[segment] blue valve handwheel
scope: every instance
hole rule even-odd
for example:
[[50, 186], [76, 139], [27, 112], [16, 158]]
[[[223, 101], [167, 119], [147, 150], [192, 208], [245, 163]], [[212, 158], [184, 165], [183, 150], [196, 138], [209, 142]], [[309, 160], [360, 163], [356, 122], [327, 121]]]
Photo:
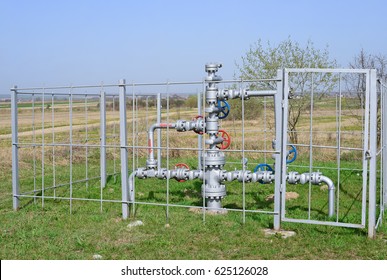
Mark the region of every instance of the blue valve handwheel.
[[[268, 164], [262, 163], [260, 164], [259, 164], [254, 168], [254, 172], [261, 171], [270, 171], [274, 172], [273, 168]], [[266, 183], [261, 180], [257, 181], [262, 184], [268, 184]]]
[[261, 163], [262, 164], [258, 164], [254, 169], [254, 172], [261, 171], [273, 171], [273, 169], [269, 164]]
[[230, 110], [230, 106], [228, 102], [219, 100], [218, 102], [219, 114], [219, 119], [223, 119], [227, 117], [229, 114]]
[[[295, 161], [297, 157], [297, 150], [295, 146], [293, 145], [288, 145], [292, 148], [288, 151], [286, 159], [286, 163], [289, 164]], [[290, 155], [292, 155], [293, 153], [293, 157], [290, 159], [289, 160]]]

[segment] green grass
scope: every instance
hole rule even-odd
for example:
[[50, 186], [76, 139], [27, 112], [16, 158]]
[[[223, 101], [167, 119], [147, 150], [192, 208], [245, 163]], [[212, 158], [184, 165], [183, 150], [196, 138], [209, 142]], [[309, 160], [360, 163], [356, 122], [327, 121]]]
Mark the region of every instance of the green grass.
[[[247, 213], [243, 224], [242, 213], [229, 211], [227, 215], [212, 216], [207, 214], [203, 223], [203, 215], [190, 212], [187, 208], [168, 207], [169, 218], [165, 206], [136, 205], [136, 216], [127, 221], [121, 220], [121, 205], [117, 203], [104, 203], [102, 209], [99, 202], [73, 202], [71, 215], [69, 200], [45, 200], [43, 209], [41, 199], [22, 199], [23, 208], [16, 212], [12, 211], [10, 175], [6, 175], [1, 184], [0, 222], [1, 228], [0, 259], [91, 259], [94, 254], [100, 254], [105, 259], [387, 259], [387, 229], [385, 225], [378, 231], [377, 237], [373, 240], [368, 239], [365, 230], [287, 223], [282, 224], [283, 229], [294, 230], [298, 235], [285, 240], [277, 236], [265, 237], [261, 229], [272, 227], [272, 216], [267, 215]], [[190, 182], [180, 183], [170, 180], [169, 202], [178, 204], [198, 206], [202, 204], [199, 182]], [[166, 198], [166, 181], [150, 179], [136, 181], [137, 201], [155, 202], [164, 203]], [[272, 185], [246, 184], [246, 209], [272, 209], [272, 202], [265, 202], [265, 197], [272, 192]], [[289, 186], [289, 190], [297, 191], [300, 195], [299, 199], [289, 202], [289, 216], [303, 218], [308, 186]], [[84, 184], [74, 184], [73, 197], [100, 198], [99, 180], [90, 181], [88, 188]], [[241, 192], [241, 183], [227, 183], [228, 195], [223, 202], [224, 206], [235, 208], [242, 208]], [[314, 200], [320, 202], [312, 206], [312, 214], [315, 218], [326, 219], [326, 192], [316, 187]], [[104, 199], [121, 199], [119, 175], [115, 183], [111, 176], [103, 193]], [[343, 212], [341, 217], [343, 222], [356, 222], [359, 201], [347, 206], [348, 213]], [[33, 186], [32, 170], [24, 170], [22, 186]], [[82, 164], [73, 164], [74, 179], [83, 177], [85, 170]], [[129, 221], [138, 219], [144, 222], [144, 227], [127, 228]], [[68, 166], [64, 166], [57, 169], [58, 179], [66, 179]], [[348, 175], [348, 181], [343, 184], [343, 188], [357, 188], [355, 179]], [[57, 189], [56, 195], [68, 195], [70, 190], [66, 187]], [[196, 164], [196, 158], [186, 158], [185, 162], [192, 166]], [[226, 169], [241, 168], [236, 164], [230, 164]], [[44, 180], [48, 186], [51, 182], [51, 178], [47, 175]], [[37, 176], [36, 184], [40, 187], [41, 179]], [[345, 193], [354, 193], [347, 189], [342, 198], [345, 202]], [[46, 191], [44, 195], [52, 195], [54, 191]], [[50, 174], [52, 170], [48, 166], [45, 173]], [[171, 159], [171, 166], [177, 163]], [[348, 162], [349, 167], [354, 163]]]

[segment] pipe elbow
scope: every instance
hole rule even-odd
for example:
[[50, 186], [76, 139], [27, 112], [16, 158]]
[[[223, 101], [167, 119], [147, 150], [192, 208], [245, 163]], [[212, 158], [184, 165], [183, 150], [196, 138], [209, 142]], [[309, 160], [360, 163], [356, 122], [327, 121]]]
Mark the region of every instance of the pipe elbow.
[[335, 186], [332, 180], [329, 178], [325, 176], [321, 176], [321, 182], [323, 182], [328, 186], [328, 190], [335, 190]]
[[154, 124], [149, 127], [148, 133], [150, 134], [153, 134], [155, 130], [159, 127], [159, 124], [157, 123]]

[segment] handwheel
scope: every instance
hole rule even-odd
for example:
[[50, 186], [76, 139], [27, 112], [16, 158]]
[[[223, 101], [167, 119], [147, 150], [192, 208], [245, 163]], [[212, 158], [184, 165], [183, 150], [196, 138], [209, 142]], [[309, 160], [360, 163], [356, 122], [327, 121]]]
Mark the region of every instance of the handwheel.
[[[274, 172], [273, 168], [268, 164], [264, 163], [260, 163], [262, 164], [258, 164], [254, 169], [254, 172], [261, 171], [270, 171]], [[266, 183], [261, 180], [257, 181], [262, 184], [268, 184]]]
[[261, 171], [273, 171], [273, 169], [269, 164], [261, 163], [262, 164], [258, 164], [254, 169], [254, 172]]
[[222, 150], [226, 149], [230, 146], [231, 142], [231, 138], [227, 132], [223, 130], [219, 130], [219, 133], [221, 133], [220, 137], [224, 138], [223, 139], [223, 143], [222, 141], [220, 148], [218, 145], [217, 147]]
[[[178, 163], [175, 165], [175, 169], [180, 168], [186, 169], [189, 170], [189, 166], [187, 164], [183, 163]], [[185, 180], [181, 179], [183, 180], [178, 180], [178, 182], [185, 182]]]
[[[193, 121], [195, 121], [199, 119], [203, 119], [203, 116], [199, 115], [195, 117], [194, 116]], [[192, 130], [194, 131], [194, 132], [200, 135], [203, 135], [203, 131]]]
[[219, 119], [223, 119], [227, 117], [229, 114], [230, 110], [230, 106], [228, 102], [219, 100], [218, 103], [217, 107], [219, 108]]
[[[286, 163], [289, 164], [295, 161], [297, 157], [297, 150], [295, 146], [293, 145], [288, 145], [292, 148], [287, 152]], [[291, 154], [292, 156], [290, 159]]]

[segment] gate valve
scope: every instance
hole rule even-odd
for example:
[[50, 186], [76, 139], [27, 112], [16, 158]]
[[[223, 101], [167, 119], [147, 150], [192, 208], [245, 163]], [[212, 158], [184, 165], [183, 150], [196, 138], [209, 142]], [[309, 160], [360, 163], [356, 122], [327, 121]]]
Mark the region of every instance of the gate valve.
[[222, 150], [226, 149], [230, 146], [231, 142], [231, 138], [227, 132], [223, 130], [219, 130], [219, 133], [221, 133], [220, 137], [224, 138], [223, 139], [223, 141], [220, 147], [219, 146], [215, 146], [218, 148]]
[[[292, 148], [287, 152], [286, 163], [289, 164], [295, 161], [297, 157], [297, 150], [295, 146], [293, 145], [288, 145]], [[291, 154], [292, 156], [290, 159]]]
[[[204, 128], [200, 129], [201, 128], [195, 128], [193, 131], [198, 134], [200, 135], [204, 134], [203, 133]], [[195, 117], [191, 120], [196, 121], [200, 119], [203, 119], [203, 116], [199, 115]]]
[[[189, 170], [189, 166], [187, 164], [183, 163], [178, 163], [175, 165], [175, 169], [179, 169], [177, 168]], [[184, 182], [187, 180], [181, 179], [179, 180], [177, 181], [179, 182]]]
[[[264, 163], [260, 163], [262, 164], [258, 164], [254, 169], [254, 173], [258, 171], [267, 171], [274, 172], [273, 168], [268, 164]], [[267, 183], [262, 180], [257, 181], [262, 184], [266, 184]]]
[[230, 106], [228, 102], [221, 100], [219, 100], [217, 106], [219, 111], [219, 115], [218, 118], [221, 119], [225, 119], [229, 114], [230, 110]]

